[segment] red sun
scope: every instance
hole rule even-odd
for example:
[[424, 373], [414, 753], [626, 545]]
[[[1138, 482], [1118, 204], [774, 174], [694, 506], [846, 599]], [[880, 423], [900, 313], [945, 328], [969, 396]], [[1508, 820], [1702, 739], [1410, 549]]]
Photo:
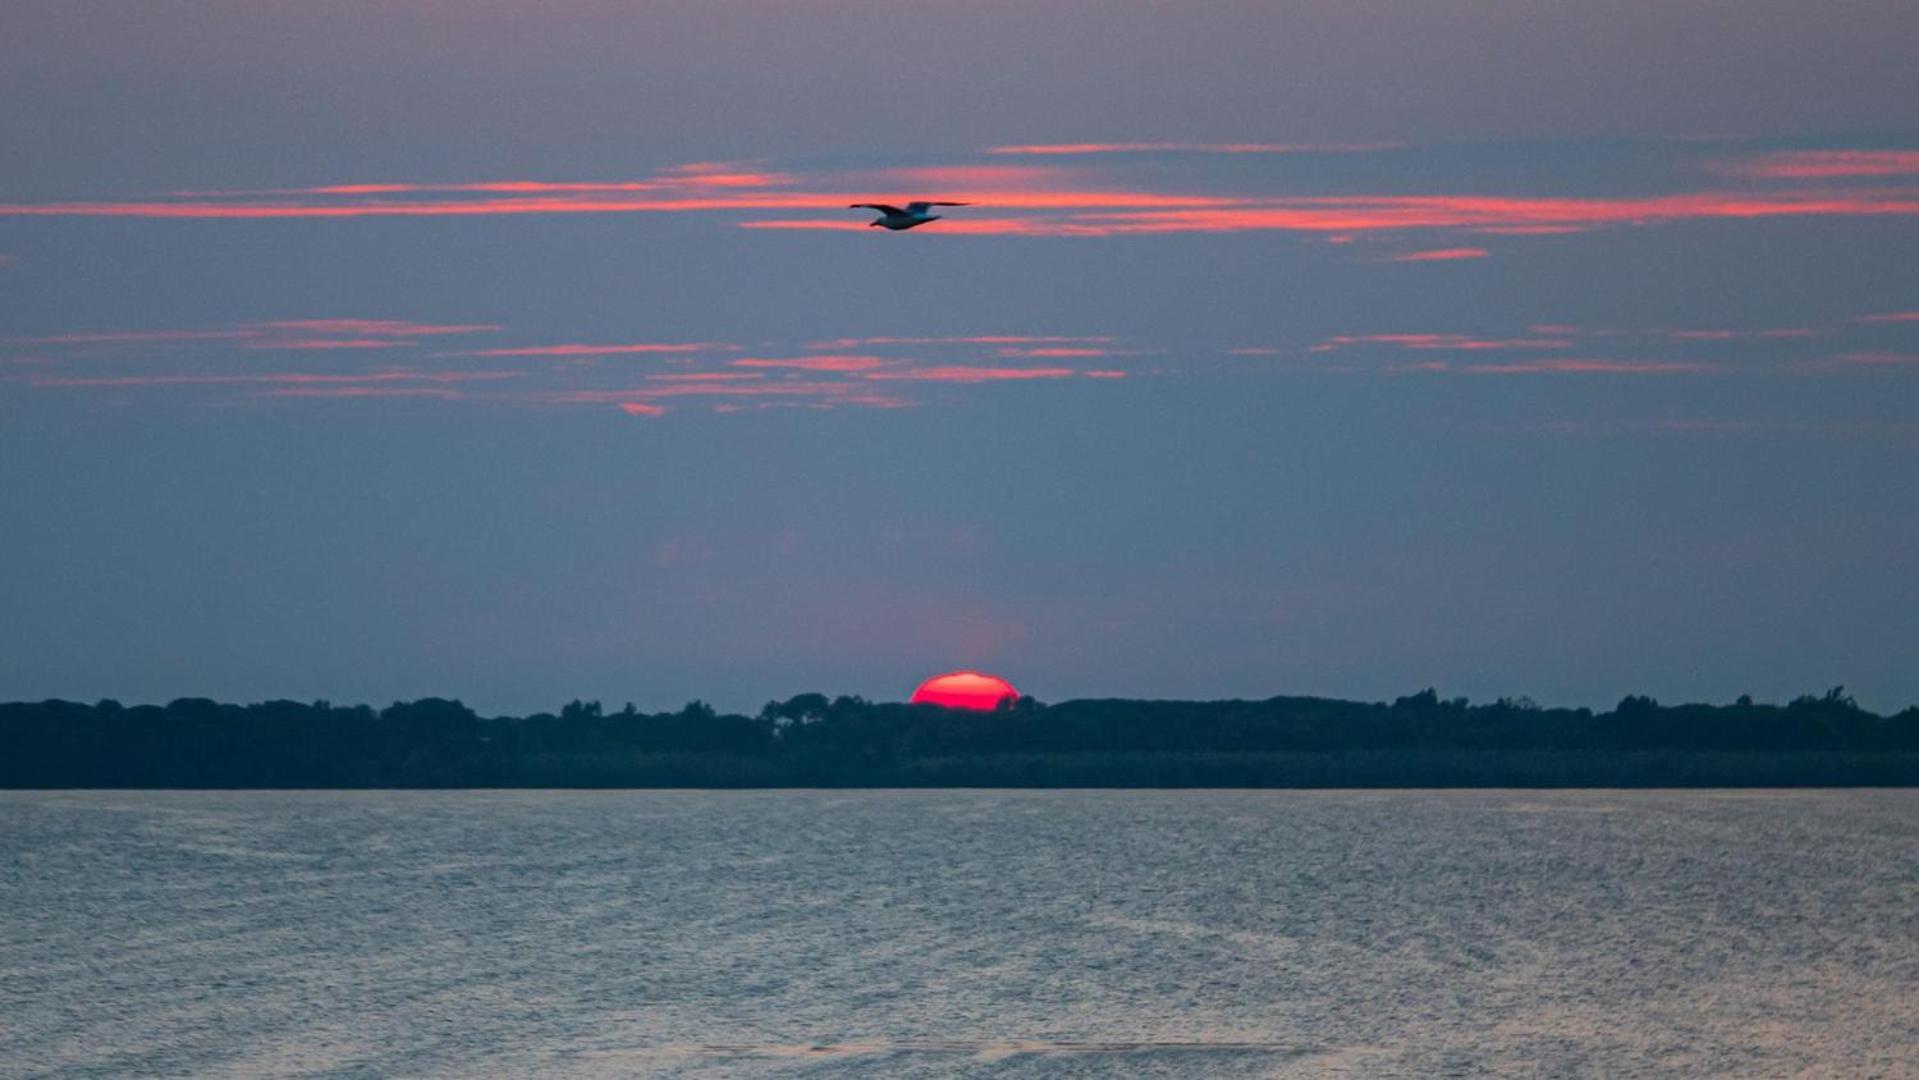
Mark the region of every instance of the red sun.
[[1001, 701], [1020, 697], [1018, 691], [1008, 682], [995, 676], [968, 670], [939, 675], [922, 683], [911, 696], [910, 702], [916, 704], [933, 704], [954, 708], [989, 711], [997, 707]]

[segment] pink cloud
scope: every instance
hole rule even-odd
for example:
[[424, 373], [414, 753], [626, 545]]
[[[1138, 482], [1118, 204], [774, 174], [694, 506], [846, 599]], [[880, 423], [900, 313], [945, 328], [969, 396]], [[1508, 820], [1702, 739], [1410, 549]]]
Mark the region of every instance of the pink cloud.
[[1088, 378], [1105, 379], [1119, 379], [1127, 377], [1127, 372], [1116, 370], [1092, 369], [1082, 371], [1081, 375]]
[[0, 216], [59, 216], [126, 217], [182, 220], [199, 219], [261, 220], [274, 219], [338, 219], [366, 217], [506, 216], [532, 214], [592, 214], [798, 208], [823, 209], [835, 207], [840, 196], [771, 193], [749, 196], [630, 198], [584, 198], [556, 195], [509, 198], [397, 201], [315, 201], [243, 202], [210, 200], [172, 202], [138, 201], [71, 202], [36, 204], [0, 204]]
[[642, 343], [595, 345], [591, 344], [564, 344], [500, 348], [441, 353], [435, 355], [457, 357], [585, 357], [638, 354], [679, 354], [728, 350], [737, 348], [728, 344], [705, 342], [684, 343]]
[[854, 392], [854, 384], [830, 382], [802, 382], [743, 383], [720, 379], [710, 380], [694, 380], [649, 388], [629, 395], [651, 398], [731, 396], [757, 397], [774, 396], [835, 396]]
[[646, 377], [648, 382], [714, 382], [759, 380], [766, 378], [765, 372], [712, 372], [698, 371], [691, 372], [653, 374]]
[[250, 325], [263, 329], [366, 337], [383, 336], [414, 338], [427, 336], [472, 334], [502, 330], [502, 326], [489, 324], [425, 324], [397, 320], [337, 318], [268, 321]]
[[788, 381], [757, 383], [739, 383], [711, 381], [682, 383], [613, 393], [591, 391], [552, 396], [549, 400], [579, 402], [611, 399], [630, 412], [635, 404], [665, 410], [659, 401], [683, 398], [714, 399], [712, 407], [715, 412], [733, 412], [755, 409], [796, 407], [826, 409], [849, 407], [874, 408], [900, 408], [913, 406], [914, 402], [892, 395], [879, 393], [860, 383]]
[[1073, 172], [1054, 166], [986, 164], [895, 168], [849, 174], [844, 178], [866, 181], [862, 186], [882, 187], [891, 190], [920, 191], [964, 187], [975, 191], [1032, 189], [1057, 187], [1069, 179]]
[[1468, 260], [1489, 257], [1490, 253], [1487, 249], [1475, 247], [1456, 247], [1413, 252], [1394, 256], [1386, 261], [1401, 263]]
[[1795, 180], [1907, 176], [1919, 175], [1919, 150], [1815, 150], [1775, 152], [1744, 161], [1719, 165], [1720, 171], [1749, 178]]
[[149, 331], [123, 331], [85, 332], [11, 339], [16, 343], [33, 344], [123, 344], [240, 339], [254, 336], [255, 332], [248, 330], [153, 330]]
[[1894, 323], [1919, 322], [1919, 311], [1903, 311], [1899, 312], [1882, 313], [1861, 316], [1857, 321], [1865, 323]]
[[367, 338], [345, 339], [302, 338], [298, 339], [257, 339], [245, 341], [241, 348], [252, 350], [327, 350], [396, 348], [416, 344], [411, 340], [392, 338]]
[[[652, 402], [677, 398], [726, 398], [730, 399], [797, 398], [831, 399], [849, 404], [880, 404], [882, 398], [863, 383], [844, 381], [794, 381], [737, 382], [722, 378], [650, 385], [636, 389], [559, 391], [540, 395], [539, 400], [563, 404], [620, 403], [634, 401]], [[890, 405], [911, 403], [887, 398], [884, 403]]]
[[645, 402], [635, 401], [621, 402], [618, 407], [629, 415], [637, 416], [654, 417], [662, 416], [668, 411], [665, 407]]
[[[488, 324], [433, 324], [381, 319], [325, 318], [264, 321], [217, 328], [79, 332], [11, 340], [37, 344], [150, 344], [204, 341], [239, 341], [246, 348], [307, 349], [344, 348], [375, 348], [414, 343], [408, 339], [425, 336], [479, 333], [500, 330], [499, 326]], [[287, 337], [291, 335], [330, 335], [321, 337], [301, 336]]]
[[599, 182], [567, 182], [512, 180], [431, 183], [395, 182], [348, 183], [276, 189], [177, 191], [169, 193], [172, 197], [295, 196], [305, 195], [351, 197], [448, 193], [512, 194], [600, 194], [690, 191], [713, 189], [778, 187], [794, 182], [790, 174], [764, 171], [727, 163], [694, 163], [669, 168], [649, 179]]
[[899, 361], [868, 355], [835, 355], [829, 354], [790, 358], [773, 358], [751, 357], [730, 361], [731, 366], [755, 368], [784, 369], [802, 371], [850, 373], [871, 371], [899, 363]]
[[367, 398], [426, 397], [451, 400], [464, 397], [459, 391], [442, 388], [372, 386], [339, 386], [335, 387], [305, 387], [279, 388], [263, 391], [260, 396], [283, 398]]
[[1809, 328], [1783, 328], [1757, 331], [1738, 331], [1727, 329], [1695, 330], [1676, 330], [1667, 332], [1667, 337], [1675, 341], [1729, 341], [1754, 338], [1765, 339], [1787, 339], [1816, 337], [1818, 332]]
[[967, 336], [921, 337], [898, 337], [886, 336], [836, 339], [807, 343], [807, 349], [848, 349], [870, 346], [983, 345], [1005, 345], [1009, 346], [1036, 345], [1108, 344], [1114, 341], [1110, 336], [1024, 335], [971, 335]]
[[1576, 225], [1521, 225], [1499, 226], [1478, 226], [1471, 231], [1482, 235], [1523, 236], [1569, 235], [1587, 231], [1588, 226]]
[[[1034, 218], [954, 218], [943, 220], [936, 226], [940, 234], [964, 236], [1023, 236], [1042, 237], [1072, 235], [1071, 231], [1060, 223], [1051, 223]], [[868, 222], [815, 219], [760, 219], [736, 222], [736, 227], [744, 229], [767, 230], [864, 232], [869, 228]]]
[[684, 163], [663, 170], [661, 174], [665, 179], [692, 181], [711, 186], [763, 186], [788, 182], [791, 178], [785, 173], [771, 173], [753, 168], [756, 162], [722, 161]]
[[930, 367], [888, 372], [873, 372], [866, 375], [867, 379], [959, 383], [976, 383], [1071, 378], [1079, 373], [1073, 369], [1054, 367], [1029, 368], [979, 367], [963, 365], [940, 365]]
[[[1894, 189], [1814, 192], [1702, 193], [1616, 199], [1429, 195], [1272, 198], [1230, 198], [1145, 192], [1026, 190], [989, 193], [992, 206], [1008, 209], [1066, 211], [1065, 217], [999, 217], [958, 214], [940, 223], [939, 232], [956, 235], [1102, 236], [1180, 232], [1294, 231], [1345, 234], [1383, 230], [1449, 229], [1510, 231], [1569, 230], [1690, 220], [1749, 219], [1782, 216], [1919, 214], [1919, 191]], [[563, 196], [391, 202], [129, 202], [0, 204], [0, 216], [120, 216], [173, 218], [266, 218], [664, 212], [799, 208], [840, 212], [859, 195], [757, 192], [710, 197], [614, 199]], [[741, 221], [743, 228], [865, 230], [864, 222], [835, 219]]]
[[[346, 201], [331, 198], [260, 201], [233, 201], [244, 192], [218, 193], [192, 201], [74, 201], [50, 203], [0, 203], [0, 216], [57, 217], [123, 217], [169, 219], [338, 219], [362, 217], [420, 217], [654, 213], [795, 209], [846, 211], [848, 202], [874, 201], [872, 192], [839, 191], [835, 192], [764, 192], [617, 198], [600, 198], [554, 193], [515, 197], [397, 201], [365, 197]], [[1174, 208], [1224, 207], [1244, 202], [1240, 199], [1142, 192], [1049, 190], [983, 191], [997, 207], [1023, 209]], [[759, 223], [757, 227], [866, 228], [864, 222], [823, 220], [789, 224]], [[968, 192], [953, 196], [969, 202]], [[941, 227], [961, 225], [955, 218]]]
[[1872, 351], [1841, 353], [1815, 366], [1828, 367], [1897, 368], [1919, 365], [1919, 355]]
[[1044, 347], [1003, 347], [996, 350], [998, 356], [1008, 358], [1051, 358], [1055, 359], [1104, 357], [1110, 354], [1110, 349], [1090, 347], [1042, 346]]
[[1235, 143], [1163, 142], [1086, 142], [1074, 143], [1008, 145], [989, 148], [987, 153], [998, 155], [1079, 155], [1166, 152], [1245, 154], [1346, 153], [1401, 149], [1405, 144], [1390, 142], [1330, 144], [1298, 144], [1247, 142]]
[[[1505, 234], [1534, 234], [1681, 221], [1827, 215], [1919, 215], [1919, 191], [1909, 188], [1690, 193], [1618, 198], [1410, 195], [1274, 197], [1108, 189], [1079, 186], [1068, 171], [1025, 166], [957, 165], [874, 173], [896, 183], [933, 184], [950, 198], [984, 205], [949, 217], [925, 235], [1091, 237], [1178, 232], [1295, 231], [1347, 238], [1369, 231], [1438, 229]], [[501, 181], [425, 185], [402, 183], [351, 184], [285, 191], [268, 200], [246, 192], [203, 193], [189, 198], [0, 204], [0, 215], [238, 219], [779, 211], [819, 211], [822, 217], [742, 221], [745, 228], [865, 231], [866, 222], [848, 218], [845, 205], [876, 196], [822, 174], [810, 178], [815, 190], [775, 190], [793, 177], [715, 163], [626, 183]], [[1078, 143], [996, 147], [1002, 153], [1087, 154], [1176, 149], [1250, 153], [1379, 148], [1378, 144], [1319, 147], [1253, 143]], [[1795, 168], [1846, 168], [1841, 175], [1902, 176], [1919, 151], [1826, 152], [1826, 158], [1786, 158]]]
[[1561, 339], [1539, 338], [1483, 339], [1448, 333], [1389, 333], [1365, 335], [1339, 335], [1326, 339], [1308, 351], [1323, 352], [1357, 346], [1380, 345], [1412, 350], [1489, 351], [1521, 349], [1556, 349], [1570, 347], [1571, 342]]
[[1446, 228], [1476, 230], [1551, 227], [1573, 229], [1717, 219], [1753, 219], [1789, 216], [1919, 215], [1919, 190], [1890, 191], [1739, 193], [1707, 193], [1612, 199], [1590, 198], [1471, 196], [1348, 196], [1246, 201], [1236, 207], [1175, 209], [1080, 215], [1051, 225], [1055, 235], [1116, 235], [1163, 232], [1230, 232], [1270, 230], [1320, 232], [1349, 232]]
[[523, 372], [443, 372], [382, 371], [367, 373], [309, 373], [291, 372], [248, 374], [189, 374], [77, 377], [42, 377], [29, 380], [31, 386], [47, 388], [134, 387], [244, 384], [296, 386], [318, 386], [410, 382], [455, 383], [493, 381], [521, 377]]
[[785, 409], [805, 409], [823, 411], [852, 407], [862, 408], [899, 409], [917, 407], [918, 401], [878, 394], [868, 393], [859, 395], [846, 395], [822, 399], [808, 400], [802, 399], [730, 400], [714, 403], [711, 407], [712, 412], [724, 414]]

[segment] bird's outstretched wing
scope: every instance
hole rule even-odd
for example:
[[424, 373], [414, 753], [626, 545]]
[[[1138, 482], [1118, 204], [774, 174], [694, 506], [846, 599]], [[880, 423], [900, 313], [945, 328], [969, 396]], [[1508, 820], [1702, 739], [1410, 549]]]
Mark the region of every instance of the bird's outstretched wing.
[[906, 212], [896, 207], [885, 204], [850, 204], [848, 208], [868, 208], [890, 216], [903, 216]]
[[965, 206], [970, 204], [962, 202], [944, 201], [917, 201], [908, 204], [907, 212], [915, 214], [923, 213], [931, 207], [940, 206]]

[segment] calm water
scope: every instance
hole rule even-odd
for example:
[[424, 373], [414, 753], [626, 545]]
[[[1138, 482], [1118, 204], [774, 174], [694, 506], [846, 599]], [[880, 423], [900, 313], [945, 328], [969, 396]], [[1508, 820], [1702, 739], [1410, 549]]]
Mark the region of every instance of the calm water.
[[737, 1075], [1145, 1075], [1736, 1074], [1919, 1075], [1919, 791], [1838, 793], [237, 793], [0, 793], [0, 1071], [10, 1075]]

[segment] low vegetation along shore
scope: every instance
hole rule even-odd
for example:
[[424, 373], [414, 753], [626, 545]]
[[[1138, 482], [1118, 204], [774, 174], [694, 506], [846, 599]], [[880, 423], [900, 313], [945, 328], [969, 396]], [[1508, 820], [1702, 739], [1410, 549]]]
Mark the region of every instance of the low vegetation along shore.
[[1646, 697], [1628, 697], [1611, 710], [1543, 708], [1523, 699], [1476, 705], [1424, 691], [1387, 704], [1300, 697], [1222, 701], [1075, 700], [1047, 706], [1025, 697], [988, 713], [807, 694], [768, 704], [757, 716], [718, 713], [701, 702], [657, 715], [576, 701], [556, 713], [484, 718], [457, 701], [429, 698], [384, 708], [275, 701], [240, 706], [194, 698], [138, 707], [53, 701], [0, 705], [0, 788], [706, 787], [1468, 787], [1905, 786], [1919, 784], [1919, 705], [1887, 717], [1868, 712], [1837, 688], [1782, 704], [1662, 705]]

